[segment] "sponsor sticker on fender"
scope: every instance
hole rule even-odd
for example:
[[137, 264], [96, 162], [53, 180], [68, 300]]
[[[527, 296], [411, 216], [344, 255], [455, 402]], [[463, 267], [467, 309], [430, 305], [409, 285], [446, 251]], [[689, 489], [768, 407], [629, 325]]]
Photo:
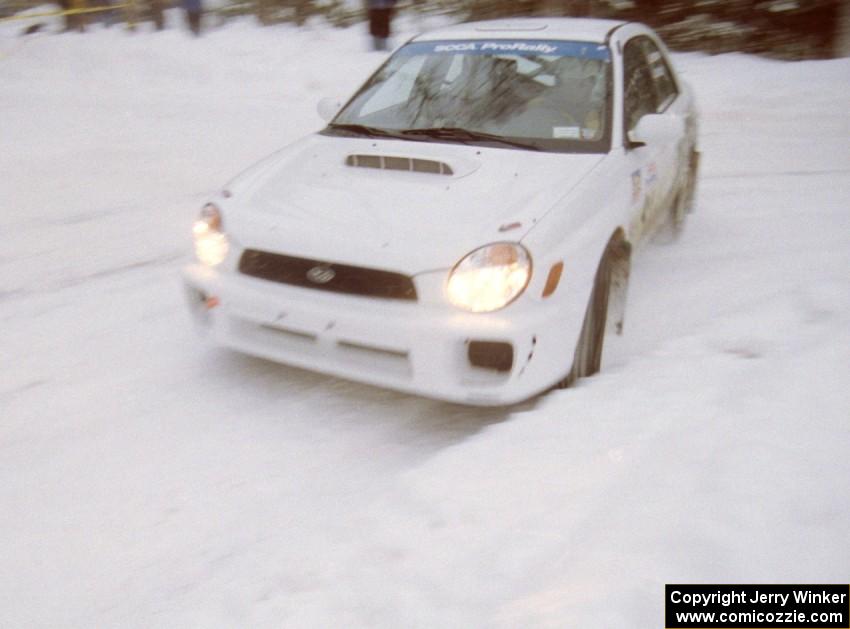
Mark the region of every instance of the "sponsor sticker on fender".
[[632, 173], [631, 178], [632, 187], [631, 202], [633, 205], [639, 202], [641, 198], [642, 188], [642, 180], [641, 171], [637, 170]]

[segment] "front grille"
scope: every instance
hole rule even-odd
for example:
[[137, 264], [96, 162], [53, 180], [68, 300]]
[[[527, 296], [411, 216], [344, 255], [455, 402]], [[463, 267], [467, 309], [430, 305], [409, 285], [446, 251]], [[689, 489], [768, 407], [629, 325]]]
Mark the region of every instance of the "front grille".
[[415, 301], [417, 297], [415, 287], [411, 278], [405, 275], [381, 270], [345, 265], [249, 249], [242, 254], [239, 264], [240, 273], [265, 280], [307, 288], [347, 294], [390, 299], [411, 300]]

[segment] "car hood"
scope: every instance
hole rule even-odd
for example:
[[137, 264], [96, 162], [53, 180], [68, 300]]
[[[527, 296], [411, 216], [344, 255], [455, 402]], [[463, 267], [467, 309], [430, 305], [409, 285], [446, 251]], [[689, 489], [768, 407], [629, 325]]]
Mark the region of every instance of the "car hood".
[[229, 184], [225, 215], [227, 229], [240, 245], [326, 261], [388, 269], [411, 274], [448, 268], [473, 249], [494, 241], [519, 241], [547, 211], [601, 161], [604, 155], [564, 154], [442, 143], [331, 137], [314, 134], [265, 160]]

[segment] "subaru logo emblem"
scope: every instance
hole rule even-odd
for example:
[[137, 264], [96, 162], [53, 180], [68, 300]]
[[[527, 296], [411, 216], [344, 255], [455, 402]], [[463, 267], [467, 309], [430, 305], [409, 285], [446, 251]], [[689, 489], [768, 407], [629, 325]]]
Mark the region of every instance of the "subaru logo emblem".
[[307, 271], [306, 278], [312, 282], [318, 284], [326, 284], [333, 280], [336, 275], [335, 271], [331, 268], [327, 266], [316, 266]]

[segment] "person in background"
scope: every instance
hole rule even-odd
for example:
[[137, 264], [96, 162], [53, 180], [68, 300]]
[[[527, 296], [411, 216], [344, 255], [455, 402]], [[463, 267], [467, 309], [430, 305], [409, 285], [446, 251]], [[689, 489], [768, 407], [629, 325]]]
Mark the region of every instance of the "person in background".
[[165, 25], [164, 10], [164, 0], [149, 0], [149, 9], [151, 18], [157, 31], [163, 30]]
[[[79, 32], [85, 32], [86, 18], [84, 13], [66, 13], [64, 16], [65, 23], [64, 30], [69, 31], [75, 30]], [[85, 8], [85, 2], [82, 0], [58, 0], [58, 3], [63, 11], [76, 11], [74, 10]]]
[[187, 23], [190, 30], [195, 36], [199, 36], [201, 31], [201, 26], [202, 4], [201, 0], [182, 0], [182, 4], [185, 11]]
[[370, 35], [372, 37], [373, 49], [379, 51], [384, 51], [388, 49], [392, 15], [396, 0], [368, 0], [368, 11]]

